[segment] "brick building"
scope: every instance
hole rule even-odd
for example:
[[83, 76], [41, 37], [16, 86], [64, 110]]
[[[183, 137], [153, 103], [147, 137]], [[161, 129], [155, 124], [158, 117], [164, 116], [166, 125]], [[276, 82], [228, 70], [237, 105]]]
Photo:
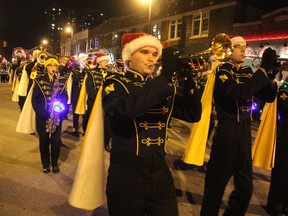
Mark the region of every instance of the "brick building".
[[[182, 50], [186, 54], [192, 54], [209, 48], [212, 40], [219, 33], [223, 32], [229, 35], [242, 35], [248, 42], [249, 48], [248, 50], [251, 55], [251, 49], [256, 54], [261, 54], [261, 41], [264, 47], [270, 45], [279, 50], [279, 52], [284, 54], [280, 57], [288, 60], [288, 52], [283, 46], [288, 38], [288, 7], [282, 7], [272, 11], [271, 8], [260, 7], [256, 4], [251, 4], [256, 2], [252, 0], [250, 5], [249, 1], [221, 0], [162, 0], [157, 1], [153, 1], [151, 17], [151, 33], [159, 38], [164, 46], [172, 45], [177, 47]], [[86, 53], [97, 52], [103, 50], [110, 53], [113, 57], [117, 58], [121, 57], [121, 41], [122, 35], [128, 32], [148, 32], [148, 10], [143, 10], [131, 15], [113, 18], [104, 23], [92, 28], [88, 28], [88, 38], [82, 38], [82, 41], [87, 41], [87, 49], [77, 51]], [[81, 32], [73, 34], [74, 38]], [[72, 44], [73, 47], [78, 44]], [[75, 52], [71, 54], [80, 54]]]

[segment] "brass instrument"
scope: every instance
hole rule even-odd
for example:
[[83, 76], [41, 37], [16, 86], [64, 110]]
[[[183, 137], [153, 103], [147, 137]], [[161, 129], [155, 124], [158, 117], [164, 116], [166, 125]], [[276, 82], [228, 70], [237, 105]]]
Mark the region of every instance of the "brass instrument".
[[257, 56], [255, 58], [254, 56], [251, 62], [251, 65], [255, 68], [259, 68], [261, 64], [261, 57]]
[[[194, 73], [203, 72], [208, 70], [209, 66], [207, 62], [203, 56], [208, 55], [218, 61], [223, 62], [227, 61], [231, 58], [232, 52], [232, 45], [230, 39], [230, 38], [227, 34], [223, 33], [218, 33], [213, 39], [211, 43], [211, 47], [207, 49], [197, 53], [188, 55], [189, 56], [181, 56], [181, 59], [184, 59], [183, 63], [189, 64]], [[189, 66], [186, 65], [186, 69], [187, 67], [189, 70]]]
[[45, 52], [46, 51], [41, 51], [37, 56], [37, 62], [42, 65], [44, 65], [45, 62], [47, 57], [49, 56], [49, 53]]
[[51, 134], [55, 132], [60, 123], [60, 118], [59, 113], [63, 111], [65, 108], [65, 106], [59, 101], [58, 101], [56, 97], [59, 92], [60, 89], [59, 84], [59, 73], [55, 73], [56, 76], [54, 82], [53, 86], [51, 99], [49, 105], [50, 118], [46, 121], [46, 132], [51, 133]]
[[116, 71], [116, 69], [114, 65], [113, 64], [109, 64], [106, 66], [106, 70], [109, 72], [113, 72], [112, 73]]

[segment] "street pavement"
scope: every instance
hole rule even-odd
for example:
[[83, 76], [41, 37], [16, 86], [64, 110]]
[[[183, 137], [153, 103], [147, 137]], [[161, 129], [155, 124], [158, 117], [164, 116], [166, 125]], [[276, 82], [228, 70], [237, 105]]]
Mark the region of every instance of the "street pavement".
[[[92, 211], [88, 211], [75, 208], [69, 205], [68, 200], [82, 147], [83, 136], [75, 137], [71, 134], [72, 128], [72, 115], [69, 113], [68, 120], [63, 121], [63, 131], [62, 138], [64, 145], [61, 149], [59, 164], [61, 170], [59, 174], [44, 174], [41, 166], [37, 135], [23, 134], [15, 132], [16, 126], [20, 113], [17, 103], [11, 101], [11, 86], [7, 83], [0, 83], [0, 216], [109, 216], [106, 204]], [[198, 216], [200, 211], [203, 194], [205, 171], [205, 166], [199, 167], [185, 164], [180, 161], [186, 146], [190, 132], [191, 124], [185, 122], [174, 118], [171, 123], [172, 127], [169, 131], [169, 137], [167, 147], [167, 162], [172, 172], [177, 190], [179, 213], [180, 216]], [[270, 179], [270, 171], [260, 168], [254, 167], [254, 192], [246, 216], [253, 216], [259, 215], [266, 216], [267, 214], [264, 209], [268, 192]], [[233, 177], [229, 183], [226, 189], [220, 211], [221, 216], [227, 203], [228, 197], [233, 188]], [[105, 152], [105, 165], [106, 175], [109, 164], [109, 153]], [[206, 163], [209, 157], [211, 144], [211, 140], [209, 140], [205, 158]], [[253, 122], [252, 129], [252, 135], [255, 136], [257, 128], [257, 124]]]

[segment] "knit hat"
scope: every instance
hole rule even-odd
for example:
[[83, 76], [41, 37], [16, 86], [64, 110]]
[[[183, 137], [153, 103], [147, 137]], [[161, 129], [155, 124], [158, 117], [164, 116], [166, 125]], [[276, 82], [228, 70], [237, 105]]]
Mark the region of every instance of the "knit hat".
[[124, 34], [122, 38], [122, 47], [124, 47], [122, 51], [122, 58], [124, 63], [127, 64], [127, 61], [130, 59], [131, 55], [141, 48], [148, 46], [152, 46], [156, 48], [158, 51], [158, 58], [162, 53], [162, 45], [160, 41], [154, 36], [148, 34], [142, 33], [126, 33], [128, 34]]
[[51, 57], [47, 59], [44, 64], [44, 68], [48, 67], [47, 66], [47, 65], [52, 64], [57, 64], [55, 65], [59, 66], [59, 64], [58, 60], [52, 57]]
[[99, 63], [101, 61], [106, 60], [110, 61], [110, 57], [107, 55], [103, 53], [99, 53], [96, 58], [96, 63]]
[[234, 36], [236, 37], [233, 37], [229, 40], [231, 40], [231, 45], [233, 46], [237, 44], [238, 43], [244, 43], [246, 47], [246, 42], [243, 37], [239, 36]]

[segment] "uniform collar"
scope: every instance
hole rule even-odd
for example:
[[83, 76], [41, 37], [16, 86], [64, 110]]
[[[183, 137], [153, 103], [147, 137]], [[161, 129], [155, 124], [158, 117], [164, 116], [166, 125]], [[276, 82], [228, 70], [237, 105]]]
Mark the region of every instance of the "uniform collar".
[[129, 76], [133, 76], [134, 79], [140, 79], [142, 81], [146, 81], [151, 78], [152, 78], [152, 74], [151, 76], [144, 76], [140, 73], [134, 70], [130, 69], [126, 69], [126, 74]]

